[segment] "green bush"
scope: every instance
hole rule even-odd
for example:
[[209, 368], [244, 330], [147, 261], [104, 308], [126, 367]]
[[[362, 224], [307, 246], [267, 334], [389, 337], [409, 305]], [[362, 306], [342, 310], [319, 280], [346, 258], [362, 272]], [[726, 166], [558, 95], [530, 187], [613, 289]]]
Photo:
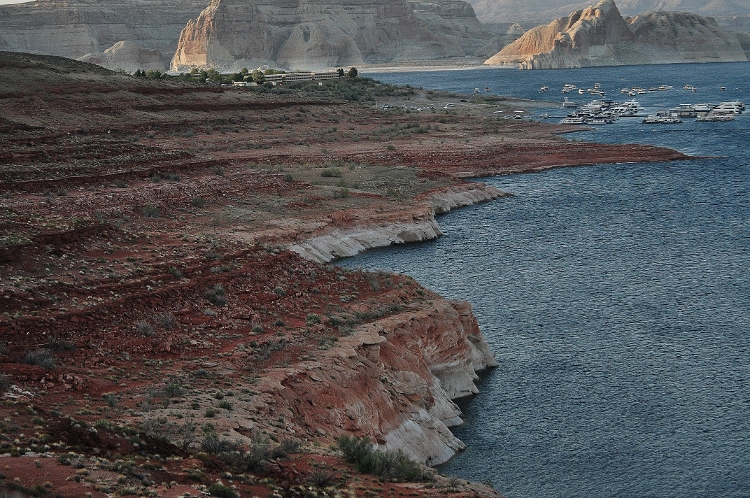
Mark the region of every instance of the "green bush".
[[412, 482], [428, 480], [429, 476], [423, 469], [421, 465], [413, 460], [400, 450], [396, 451], [389, 450], [383, 451], [376, 449], [372, 443], [366, 438], [361, 438], [344, 435], [337, 438], [338, 447], [347, 462], [355, 465], [359, 472], [375, 475], [382, 479]]
[[151, 218], [158, 218], [160, 215], [160, 210], [157, 206], [151, 205], [147, 205], [142, 208], [142, 213], [144, 217]]
[[46, 348], [41, 348], [27, 352], [22, 359], [22, 363], [40, 366], [47, 369], [51, 369], [55, 367], [55, 361], [51, 350]]
[[341, 177], [342, 173], [339, 169], [335, 168], [327, 168], [321, 171], [321, 177]]
[[218, 483], [215, 483], [208, 487], [208, 491], [211, 496], [222, 498], [237, 498], [237, 494], [230, 488], [222, 484]]
[[319, 315], [312, 313], [311, 313], [307, 315], [306, 320], [306, 325], [309, 326], [321, 323], [321, 319]]
[[176, 320], [174, 316], [171, 312], [157, 314], [153, 316], [153, 320], [161, 327], [166, 330], [171, 330], [176, 324]]
[[136, 327], [138, 331], [142, 336], [147, 337], [152, 337], [154, 334], [154, 330], [148, 322], [142, 320], [136, 323]]
[[216, 305], [226, 305], [227, 301], [225, 297], [225, 289], [219, 282], [205, 292], [204, 295], [209, 302]]

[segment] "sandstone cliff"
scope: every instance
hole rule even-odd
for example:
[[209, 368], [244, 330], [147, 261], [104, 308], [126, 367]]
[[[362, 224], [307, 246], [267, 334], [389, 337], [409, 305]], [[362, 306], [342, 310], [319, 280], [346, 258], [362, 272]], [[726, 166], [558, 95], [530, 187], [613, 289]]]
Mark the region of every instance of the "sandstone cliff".
[[168, 8], [159, 0], [79, 0], [67, 2], [55, 0], [38, 0], [33, 2], [0, 6], [0, 50], [56, 55], [93, 62], [112, 69], [132, 70], [137, 69], [166, 69], [174, 52], [180, 32], [187, 20], [197, 15], [205, 5], [205, 0], [171, 0]]
[[316, 433], [324, 437], [351, 434], [369, 437], [385, 448], [402, 450], [417, 461], [435, 465], [446, 461], [465, 446], [447, 428], [461, 423], [461, 412], [452, 400], [479, 392], [474, 384], [476, 372], [497, 365], [467, 303], [435, 298], [426, 309], [414, 309], [362, 326], [350, 336], [341, 338], [335, 348], [320, 353], [314, 360], [303, 361], [286, 368], [278, 368], [261, 379], [257, 388], [263, 394], [249, 406], [236, 410], [238, 416], [225, 428], [240, 438], [244, 428], [249, 429], [253, 425], [241, 412], [294, 413], [294, 421], [286, 429], [291, 433]]
[[548, 69], [637, 64], [653, 64], [695, 62], [727, 62], [748, 61], [747, 56], [736, 34], [722, 30], [713, 19], [682, 12], [648, 12], [626, 20], [622, 17], [613, 0], [602, 0], [597, 5], [558, 19], [547, 25], [535, 27], [484, 63], [490, 65], [511, 65], [526, 69]]
[[172, 63], [172, 69], [209, 66], [221, 69], [253, 68], [265, 65], [297, 69], [314, 69], [372, 63], [479, 56], [487, 51], [486, 46], [491, 37], [477, 20], [469, 4], [456, 0], [420, 1], [394, 0], [378, 3], [367, 0], [350, 1], [332, 0], [293, 0], [282, 2], [275, 0], [212, 0], [196, 20], [189, 21], [182, 32]]

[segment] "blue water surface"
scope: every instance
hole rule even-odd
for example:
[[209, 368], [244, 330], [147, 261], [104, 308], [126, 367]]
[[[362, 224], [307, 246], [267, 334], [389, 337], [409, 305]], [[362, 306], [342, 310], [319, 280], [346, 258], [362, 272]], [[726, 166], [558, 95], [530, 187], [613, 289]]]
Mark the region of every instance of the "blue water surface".
[[[490, 483], [507, 497], [750, 497], [750, 151], [750, 114], [729, 123], [685, 123], [658, 127], [632, 119], [574, 135], [579, 140], [660, 144], [706, 158], [670, 163], [601, 165], [480, 179], [514, 196], [452, 212], [437, 219], [445, 235], [436, 241], [377, 250], [337, 263], [345, 266], [405, 272], [446, 297], [469, 300], [500, 365], [480, 380], [480, 395], [461, 402], [465, 424], [453, 430], [469, 447], [440, 470], [446, 474]], [[750, 101], [750, 64], [711, 64], [548, 71], [481, 70], [371, 74], [379, 79], [429, 88], [470, 91], [475, 87], [524, 98], [540, 97], [539, 86], [548, 84], [547, 100], [566, 82], [586, 87], [598, 81], [602, 87], [673, 85], [674, 90], [639, 96], [641, 103], [654, 109], [686, 102]], [[696, 93], [681, 89], [687, 83], [697, 86]], [[560, 108], [551, 99], [547, 114]]]

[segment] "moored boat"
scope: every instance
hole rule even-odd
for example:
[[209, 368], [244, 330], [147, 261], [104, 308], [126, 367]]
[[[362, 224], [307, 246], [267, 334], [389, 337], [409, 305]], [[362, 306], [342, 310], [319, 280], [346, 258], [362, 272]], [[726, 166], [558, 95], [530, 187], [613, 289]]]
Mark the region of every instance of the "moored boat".
[[679, 117], [666, 115], [649, 115], [641, 121], [644, 124], [673, 124], [682, 123], [682, 121]]

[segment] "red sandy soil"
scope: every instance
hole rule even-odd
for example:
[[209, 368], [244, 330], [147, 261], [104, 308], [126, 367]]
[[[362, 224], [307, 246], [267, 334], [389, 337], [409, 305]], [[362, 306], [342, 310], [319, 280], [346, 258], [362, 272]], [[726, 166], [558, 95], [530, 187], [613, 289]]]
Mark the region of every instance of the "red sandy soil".
[[[292, 363], [332, 344], [346, 331], [346, 319], [357, 315], [359, 321], [421, 304], [431, 293], [406, 277], [349, 271], [308, 262], [283, 249], [284, 244], [335, 228], [430, 215], [422, 200], [438, 189], [462, 184], [470, 177], [610, 162], [677, 160], [685, 156], [667, 149], [635, 145], [604, 145], [570, 142], [561, 136], [571, 128], [495, 118], [494, 109], [512, 110], [512, 101], [465, 103], [448, 112], [439, 107], [441, 95], [419, 91], [398, 91], [378, 97], [379, 84], [361, 91], [361, 102], [344, 100], [339, 89], [354, 82], [261, 91], [145, 81], [57, 58], [0, 53], [0, 388], [5, 391], [0, 416], [0, 491], [15, 490], [22, 496], [106, 496], [112, 493], [154, 496], [197, 496], [218, 479], [245, 496], [312, 496], [323, 491], [344, 496], [492, 496], [489, 488], [439, 477], [424, 483], [394, 483], [359, 474], [330, 447], [331, 439], [314, 430], [299, 441], [300, 449], [254, 470], [237, 469], [200, 450], [200, 426], [219, 423], [235, 398], [259, 396], [253, 387], [273, 366]], [[261, 406], [253, 423], [276, 447], [285, 437], [285, 417]], [[185, 418], [149, 418], [149, 405], [191, 407], [198, 429], [195, 438], [185, 436]], [[436, 111], [382, 110], [382, 102], [438, 107]]]

